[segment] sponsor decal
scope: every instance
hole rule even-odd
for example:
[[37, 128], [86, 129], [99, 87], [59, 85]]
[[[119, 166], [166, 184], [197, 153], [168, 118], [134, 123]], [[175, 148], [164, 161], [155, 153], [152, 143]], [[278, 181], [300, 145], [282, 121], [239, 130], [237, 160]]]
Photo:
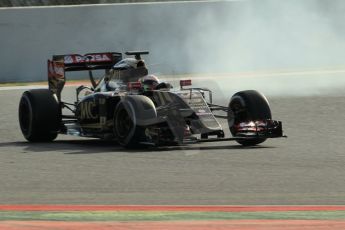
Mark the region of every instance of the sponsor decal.
[[[196, 115], [201, 116], [207, 116], [205, 115], [210, 116], [212, 115], [212, 113], [202, 112], [196, 112]], [[212, 120], [213, 120], [213, 119], [212, 118]]]
[[70, 64], [73, 63], [73, 59], [72, 56], [65, 56], [64, 59], [64, 63]]
[[112, 60], [112, 58], [110, 54], [105, 53], [101, 54], [88, 54], [84, 56], [78, 55], [66, 55], [64, 58], [64, 63], [69, 64], [75, 64], [89, 62], [111, 62]]
[[96, 106], [96, 102], [92, 101], [85, 101], [87, 102], [82, 102], [80, 105], [80, 115], [81, 119], [97, 119], [97, 115], [95, 115], [94, 116], [93, 111]]
[[53, 78], [64, 78], [64, 64], [60, 62], [57, 62], [48, 60], [48, 77]]
[[189, 86], [192, 85], [192, 80], [190, 79], [186, 80], [180, 80], [180, 85], [181, 87], [185, 86]]

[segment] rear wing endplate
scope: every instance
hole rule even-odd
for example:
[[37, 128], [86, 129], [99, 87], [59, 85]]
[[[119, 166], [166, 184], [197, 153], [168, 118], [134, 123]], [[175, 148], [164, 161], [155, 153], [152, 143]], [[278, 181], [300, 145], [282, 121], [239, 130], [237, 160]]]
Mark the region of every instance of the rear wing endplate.
[[65, 76], [65, 72], [72, 71], [87, 71], [100, 69], [109, 70], [118, 62], [122, 59], [122, 54], [117, 52], [106, 52], [104, 53], [90, 53], [83, 55], [77, 54], [55, 55], [52, 58], [52, 60], [48, 60], [47, 64], [48, 66], [48, 81], [49, 89], [58, 96], [59, 102], [61, 98], [61, 92], [65, 84], [66, 79]]

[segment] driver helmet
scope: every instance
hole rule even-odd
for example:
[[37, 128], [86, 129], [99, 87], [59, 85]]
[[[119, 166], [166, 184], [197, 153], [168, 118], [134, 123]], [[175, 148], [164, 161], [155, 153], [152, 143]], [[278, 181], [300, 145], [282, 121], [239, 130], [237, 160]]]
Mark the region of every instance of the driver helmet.
[[143, 77], [139, 79], [139, 80], [142, 85], [143, 90], [146, 91], [151, 91], [155, 89], [156, 87], [160, 82], [158, 78], [154, 75], [147, 75]]

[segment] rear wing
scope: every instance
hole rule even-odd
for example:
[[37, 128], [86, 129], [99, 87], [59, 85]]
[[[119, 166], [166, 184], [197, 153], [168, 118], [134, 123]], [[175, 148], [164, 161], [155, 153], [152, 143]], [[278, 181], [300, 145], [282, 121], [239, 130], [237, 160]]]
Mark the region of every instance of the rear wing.
[[55, 55], [52, 58], [52, 60], [48, 60], [47, 64], [48, 66], [48, 81], [49, 89], [58, 96], [59, 102], [61, 98], [61, 92], [64, 86], [66, 80], [65, 73], [69, 71], [87, 71], [100, 69], [109, 70], [118, 62], [122, 59], [122, 54], [117, 52], [107, 52], [103, 53], [91, 53], [83, 55], [77, 54]]

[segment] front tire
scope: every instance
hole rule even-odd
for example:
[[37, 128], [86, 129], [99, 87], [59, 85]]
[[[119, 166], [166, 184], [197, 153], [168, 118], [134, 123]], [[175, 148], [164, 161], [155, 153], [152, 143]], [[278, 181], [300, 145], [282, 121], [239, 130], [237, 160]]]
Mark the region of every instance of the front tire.
[[24, 92], [20, 100], [18, 113], [19, 117], [19, 122], [22, 133], [27, 140], [31, 142], [46, 142], [53, 141], [57, 137], [60, 124], [61, 120], [61, 109], [59, 103], [57, 99], [50, 90], [46, 89], [35, 89], [28, 91]]
[[136, 124], [136, 120], [135, 113], [130, 103], [126, 101], [120, 101], [117, 105], [114, 112], [113, 127], [114, 135], [120, 145], [129, 148], [137, 148], [140, 144], [140, 138], [143, 134], [143, 128]]
[[[268, 101], [265, 96], [257, 91], [253, 90], [248, 90], [246, 91], [242, 91], [234, 94], [230, 101], [229, 105], [228, 114], [228, 121], [230, 130], [233, 136], [236, 136], [236, 131], [234, 126], [242, 122], [262, 120], [267, 120], [272, 118], [271, 112]], [[253, 146], [264, 142], [267, 138], [254, 138], [256, 139], [241, 140], [236, 141], [244, 146]]]

